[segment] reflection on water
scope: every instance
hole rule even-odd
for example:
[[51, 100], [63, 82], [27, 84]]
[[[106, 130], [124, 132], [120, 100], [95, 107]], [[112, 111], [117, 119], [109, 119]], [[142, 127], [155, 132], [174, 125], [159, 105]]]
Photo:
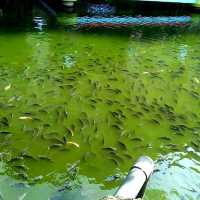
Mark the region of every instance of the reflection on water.
[[39, 183], [36, 185], [30, 185], [25, 182], [21, 182], [5, 176], [1, 176], [0, 187], [0, 197], [3, 199], [23, 199], [30, 200], [35, 199], [42, 200], [46, 199], [55, 200], [66, 200], [81, 199], [85, 200], [92, 199], [99, 199], [103, 196], [108, 195], [114, 192], [114, 190], [102, 190], [100, 184], [96, 184], [91, 182], [92, 181], [89, 182], [87, 177], [82, 176], [78, 176], [79, 184], [75, 185], [75, 183], [71, 189], [62, 190], [62, 188], [57, 187], [48, 182], [44, 183]]
[[37, 16], [39, 17], [34, 17], [33, 21], [34, 25], [34, 28], [38, 30], [38, 31], [42, 31], [43, 29], [43, 28], [47, 26], [47, 23], [45, 19], [41, 17]]
[[[155, 172], [149, 184], [149, 188], [147, 194], [147, 199], [151, 199], [151, 194], [155, 190], [162, 191], [163, 199], [172, 199], [176, 200], [181, 199], [200, 199], [199, 185], [200, 175], [200, 164], [199, 160], [197, 160], [190, 154], [185, 153], [181, 152], [174, 153], [170, 153], [167, 155], [161, 157], [157, 162], [157, 172]], [[148, 198], [148, 194], [150, 195]]]
[[180, 46], [179, 59], [182, 60], [180, 61], [184, 63], [185, 59], [187, 55], [187, 50], [188, 46], [186, 45], [182, 45]]
[[200, 53], [199, 31], [191, 25], [190, 27], [134, 27], [129, 29], [80, 31], [67, 29], [51, 30], [43, 30], [43, 34], [39, 32], [19, 32], [14, 34], [1, 31], [0, 36], [0, 90], [0, 136], [1, 164], [0, 195], [5, 199], [90, 199], [99, 198], [109, 193], [112, 194], [136, 159], [143, 154], [150, 156], [157, 162], [157, 168], [149, 184], [145, 199], [199, 199], [199, 193], [200, 163], [199, 153], [200, 141], [199, 98], [200, 92], [199, 87], [200, 79], [199, 75]]
[[180, 26], [189, 25], [191, 22], [191, 17], [187, 16], [171, 17], [162, 17], [164, 16], [158, 17], [141, 17], [143, 16], [135, 17], [120, 17], [114, 16], [116, 17], [79, 17], [76, 22], [78, 26], [82, 27], [86, 26], [87, 27], [91, 26], [92, 27], [99, 27], [97, 26], [104, 27], [111, 27], [118, 26], [116, 27], [125, 26], [171, 26]]
[[[200, 199], [199, 187], [200, 171], [200, 164], [198, 160], [196, 160], [186, 153], [180, 152], [175, 153], [170, 153], [166, 155], [159, 158], [156, 163], [157, 167], [155, 172], [150, 180], [144, 199], [145, 200], [157, 199], [162, 200], [172, 199], [176, 200], [183, 199]], [[19, 199], [23, 197], [28, 200], [36, 199], [41, 200], [45, 199], [58, 200], [66, 200], [81, 199], [85, 200], [92, 199], [99, 199], [104, 196], [112, 194], [116, 191], [116, 188], [110, 189], [109, 190], [103, 189], [103, 185], [95, 183], [93, 179], [89, 179], [86, 177], [82, 175], [78, 176], [76, 181], [72, 182], [70, 186], [68, 185], [70, 189], [65, 186], [55, 186], [48, 182], [29, 185], [27, 182], [18, 181], [6, 176], [1, 176], [0, 187], [0, 194], [3, 199]]]

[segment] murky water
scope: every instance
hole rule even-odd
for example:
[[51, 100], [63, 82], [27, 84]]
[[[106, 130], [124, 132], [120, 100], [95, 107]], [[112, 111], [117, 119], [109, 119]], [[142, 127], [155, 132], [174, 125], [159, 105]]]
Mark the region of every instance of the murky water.
[[141, 27], [117, 29], [101, 29], [79, 30], [66, 28], [54, 29], [47, 29], [41, 18], [37, 18], [40, 24], [33, 31], [0, 31], [0, 38], [0, 152], [1, 161], [0, 174], [0, 198], [8, 200], [20, 199], [83, 200], [98, 199], [107, 194], [112, 194], [121, 182], [131, 166], [141, 154], [150, 156], [156, 161], [156, 170], [150, 181], [146, 192], [145, 199], [164, 200], [196, 200], [200, 199], [200, 95], [200, 30], [197, 25], [185, 27]]

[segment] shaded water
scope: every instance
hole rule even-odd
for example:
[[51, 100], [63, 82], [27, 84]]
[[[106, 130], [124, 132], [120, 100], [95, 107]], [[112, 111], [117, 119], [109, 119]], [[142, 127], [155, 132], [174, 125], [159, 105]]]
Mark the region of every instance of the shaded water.
[[[75, 30], [67, 27], [55, 30], [45, 29], [40, 23], [36, 30], [20, 32], [1, 31], [0, 36], [0, 136], [0, 152], [1, 162], [0, 195], [2, 199], [48, 199], [87, 200], [100, 198], [107, 194], [112, 194], [136, 159], [142, 155], [149, 155], [155, 160], [157, 169], [153, 175], [147, 189], [145, 199], [171, 199], [200, 199], [200, 105], [200, 39], [198, 26], [180, 27], [142, 27], [111, 30], [105, 29]], [[42, 19], [36, 19], [42, 23]]]

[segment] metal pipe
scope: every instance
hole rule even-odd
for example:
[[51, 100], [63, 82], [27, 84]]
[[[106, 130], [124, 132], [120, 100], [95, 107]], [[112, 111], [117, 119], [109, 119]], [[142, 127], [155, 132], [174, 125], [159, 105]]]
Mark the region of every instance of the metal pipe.
[[154, 169], [154, 164], [153, 160], [149, 157], [145, 156], [141, 156], [136, 163], [131, 169], [124, 182], [119, 188], [116, 192], [114, 196], [115, 196], [120, 199], [132, 199], [141, 198], [143, 197], [146, 185]]

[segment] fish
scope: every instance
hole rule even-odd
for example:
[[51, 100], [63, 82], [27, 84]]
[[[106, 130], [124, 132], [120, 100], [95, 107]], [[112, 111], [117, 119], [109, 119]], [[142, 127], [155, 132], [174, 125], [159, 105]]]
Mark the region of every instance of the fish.
[[183, 120], [185, 122], [187, 120], [187, 116], [183, 115], [184, 114], [180, 114], [176, 117], [179, 118], [181, 120]]
[[123, 127], [118, 124], [114, 124], [113, 126], [112, 124], [112, 127], [118, 130], [123, 130]]
[[107, 90], [116, 94], [119, 94], [123, 92], [119, 89], [115, 89], [107, 88]]
[[63, 111], [63, 115], [67, 120], [69, 116], [69, 112], [65, 110]]
[[35, 117], [31, 119], [34, 121], [37, 122], [42, 122], [42, 120], [38, 118]]
[[10, 84], [6, 86], [5, 86], [4, 90], [7, 91], [11, 89], [11, 84]]
[[129, 134], [127, 130], [123, 130], [120, 135], [120, 137], [127, 136], [127, 134], [129, 138], [129, 135], [130, 131]]
[[150, 122], [157, 125], [160, 125], [160, 122], [159, 121], [155, 119], [151, 119]]
[[168, 105], [169, 104], [164, 104], [164, 107], [168, 110], [174, 111], [174, 108], [173, 107]]
[[55, 93], [55, 91], [53, 90], [48, 90], [50, 91], [46, 91], [45, 94], [48, 95], [54, 95]]
[[114, 147], [103, 147], [102, 149], [106, 151], [115, 151], [118, 150]]
[[70, 128], [67, 127], [66, 130], [68, 135], [69, 134], [70, 134], [72, 138], [74, 135], [74, 131]]
[[29, 154], [25, 153], [21, 153], [21, 156], [25, 159], [35, 160], [37, 159], [33, 156]]
[[196, 119], [198, 119], [198, 115], [195, 113], [191, 113], [191, 116]]
[[190, 92], [190, 93], [192, 97], [196, 98], [194, 99], [199, 99], [199, 94], [197, 92], [193, 91]]
[[28, 180], [26, 179], [28, 179], [28, 175], [24, 172], [18, 172], [20, 173], [16, 173], [14, 174], [18, 177], [20, 177], [20, 179]]
[[112, 101], [108, 99], [106, 99], [105, 102], [107, 105], [113, 105], [114, 104], [113, 101]]
[[77, 143], [72, 141], [68, 141], [67, 143], [68, 145], [72, 145], [78, 148], [80, 148], [80, 145]]
[[103, 137], [101, 141], [101, 144], [104, 145], [105, 145], [105, 138]]
[[157, 113], [156, 115], [155, 113], [155, 117], [159, 119], [160, 120], [164, 119], [162, 118], [161, 114]]
[[140, 97], [136, 95], [135, 98], [138, 103], [140, 99]]
[[108, 158], [108, 160], [112, 161], [118, 168], [120, 165], [120, 164], [116, 159], [112, 158]]
[[75, 89], [75, 86], [71, 84], [63, 84], [65, 85], [61, 85], [64, 87], [70, 89]]
[[108, 80], [111, 81], [116, 81], [119, 80], [115, 77], [109, 77]]
[[121, 157], [120, 156], [116, 151], [112, 151], [108, 152], [109, 157], [110, 156], [119, 162], [123, 162], [123, 158]]
[[9, 127], [9, 121], [7, 117], [2, 117], [0, 120], [0, 124], [5, 125], [3, 126]]
[[96, 106], [93, 104], [89, 104], [89, 105], [92, 109], [96, 109]]
[[79, 123], [80, 129], [83, 129], [86, 125], [87, 122], [85, 120], [79, 119], [78, 118], [77, 123], [78, 125]]
[[196, 77], [195, 78], [194, 76], [193, 81], [198, 84], [200, 83], [200, 80]]
[[67, 168], [67, 172], [70, 174], [76, 171], [78, 167], [80, 164], [80, 160], [77, 160], [76, 162], [72, 164]]
[[29, 116], [22, 116], [17, 119], [24, 120], [32, 120], [33, 118]]
[[176, 135], [184, 136], [184, 134], [180, 132], [175, 132]]
[[118, 113], [114, 111], [113, 111], [111, 112], [110, 112], [113, 117], [117, 119], [120, 117]]
[[180, 132], [188, 130], [190, 130], [190, 128], [183, 124], [178, 124], [180, 125], [171, 125], [170, 128], [175, 131]]
[[11, 134], [13, 134], [9, 131], [0, 131], [0, 134], [6, 135]]
[[175, 147], [171, 147], [170, 150], [177, 152], [180, 152], [181, 150], [179, 148]]
[[132, 160], [133, 158], [130, 154], [126, 153], [125, 153], [122, 155], [128, 159], [128, 160]]
[[162, 136], [158, 138], [161, 140], [170, 141], [171, 141], [171, 138], [170, 138], [166, 136]]
[[141, 118], [139, 117], [143, 116], [143, 113], [141, 112], [135, 112], [131, 115], [137, 118]]
[[94, 133], [97, 133], [98, 129], [98, 128], [95, 124]]
[[75, 81], [76, 79], [76, 77], [74, 76], [69, 76], [65, 79], [71, 81]]
[[0, 102], [0, 109], [5, 109], [6, 110], [10, 108], [11, 108], [15, 107], [11, 104], [5, 104]]
[[38, 159], [52, 162], [54, 161], [49, 157], [45, 155], [38, 155], [37, 157]]
[[140, 142], [144, 141], [142, 140], [144, 139], [137, 137], [133, 137], [135, 138], [131, 138], [131, 141]]
[[10, 163], [15, 162], [23, 160], [23, 157], [21, 156], [16, 156], [12, 158], [7, 162]]
[[22, 164], [20, 165], [15, 165], [12, 167], [22, 170], [27, 171], [29, 168]]
[[97, 101], [95, 99], [92, 99], [88, 100], [92, 103], [95, 103], [96, 105]]
[[64, 145], [59, 143], [56, 143], [49, 145], [48, 149], [52, 149], [59, 148], [63, 146]]
[[57, 77], [54, 77], [54, 81], [61, 83], [63, 83], [63, 80]]
[[127, 149], [126, 145], [122, 142], [120, 141], [118, 141], [117, 144], [118, 147], [122, 150], [126, 151]]
[[146, 112], [150, 112], [149, 108], [142, 106], [142, 109]]
[[40, 176], [34, 177], [32, 180], [33, 182], [37, 182], [43, 179], [44, 178], [41, 174]]
[[40, 109], [37, 111], [44, 114], [48, 114], [48, 111], [44, 109]]
[[49, 138], [44, 136], [43, 138], [50, 141], [55, 144], [62, 144], [60, 145], [64, 144], [64, 143], [63, 139], [61, 139], [57, 137], [49, 137]]
[[20, 96], [16, 96], [16, 95], [12, 97], [8, 100], [8, 103], [14, 102], [17, 101], [18, 101], [22, 98]]
[[47, 128], [51, 127], [51, 125], [47, 123], [45, 123], [44, 125], [43, 123], [43, 127]]
[[199, 148], [199, 145], [193, 141], [191, 141], [191, 143], [194, 147]]
[[38, 103], [34, 103], [30, 106], [37, 107], [41, 107], [42, 105]]
[[174, 148], [178, 146], [177, 145], [172, 143], [168, 143], [170, 144], [166, 144], [165, 146]]
[[62, 138], [63, 144], [66, 145], [67, 143], [67, 138], [65, 134]]
[[120, 174], [115, 174], [117, 175], [114, 175], [106, 177], [105, 181], [108, 182], [112, 182], [120, 179], [121, 178]]

